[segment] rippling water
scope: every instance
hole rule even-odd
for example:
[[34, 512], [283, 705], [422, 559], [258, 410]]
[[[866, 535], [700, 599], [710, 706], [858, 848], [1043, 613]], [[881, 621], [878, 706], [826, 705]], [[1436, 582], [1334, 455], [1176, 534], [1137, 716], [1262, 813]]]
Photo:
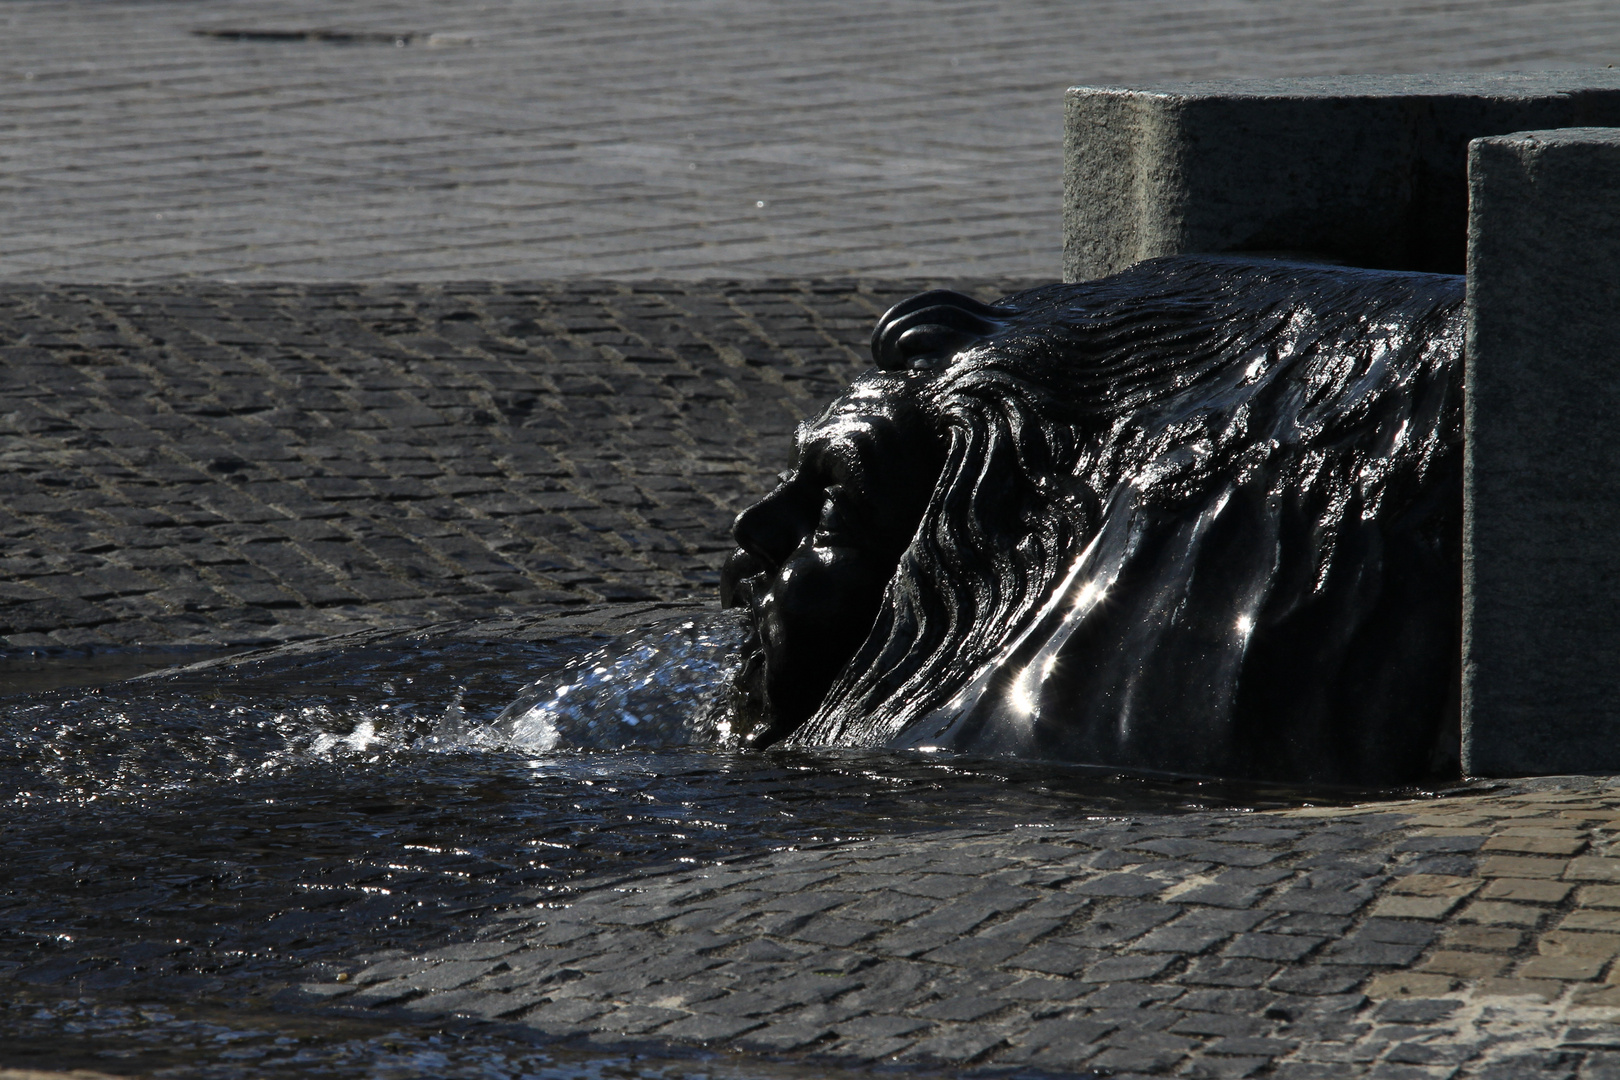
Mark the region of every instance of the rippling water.
[[[289, 977], [362, 953], [449, 941], [467, 933], [480, 915], [564, 892], [582, 875], [741, 857], [789, 845], [964, 825], [1025, 825], [1222, 804], [1285, 804], [1298, 793], [1126, 779], [1095, 771], [911, 755], [742, 752], [731, 748], [713, 687], [727, 670], [736, 624], [719, 617], [676, 621], [616, 642], [578, 638], [539, 644], [479, 638], [468, 628], [265, 654], [197, 670], [178, 669], [123, 683], [0, 698], [0, 987], [0, 1065], [64, 1062], [65, 1045], [101, 1046], [126, 1064], [161, 1060], [180, 1077], [260, 1075], [269, 1063], [306, 1055], [299, 1075], [372, 1076], [386, 1057], [390, 1075], [457, 1075], [449, 1065], [410, 1067], [385, 1042], [450, 1056], [480, 1077], [523, 1074], [487, 1062], [518, 1051], [431, 1033], [311, 1028], [289, 1047], [275, 1042], [293, 1022], [261, 1011]], [[258, 1033], [216, 1041], [183, 1033], [219, 1021], [182, 1012], [230, 1007], [231, 1023]], [[235, 1059], [227, 1051], [250, 1043], [263, 1053]], [[88, 1049], [73, 1064], [107, 1066]]]

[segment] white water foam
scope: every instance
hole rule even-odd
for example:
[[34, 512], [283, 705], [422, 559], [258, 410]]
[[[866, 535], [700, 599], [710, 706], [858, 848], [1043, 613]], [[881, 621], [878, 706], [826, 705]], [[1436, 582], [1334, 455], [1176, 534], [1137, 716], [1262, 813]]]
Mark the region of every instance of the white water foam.
[[538, 752], [735, 746], [737, 737], [725, 699], [726, 689], [741, 663], [746, 630], [741, 614], [721, 611], [709, 616], [660, 624], [628, 634], [578, 658], [530, 685], [490, 724], [468, 730], [467, 743], [487, 748]]

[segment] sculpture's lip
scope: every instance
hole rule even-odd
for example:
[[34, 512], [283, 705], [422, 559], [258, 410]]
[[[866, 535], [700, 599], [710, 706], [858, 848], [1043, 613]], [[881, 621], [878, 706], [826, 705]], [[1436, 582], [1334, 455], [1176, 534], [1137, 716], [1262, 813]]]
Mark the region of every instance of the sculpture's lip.
[[[742, 735], [745, 746], [760, 749], [781, 744], [807, 725], [820, 709], [837, 677], [831, 679], [811, 710], [797, 720], [785, 720], [769, 692], [772, 659], [764, 605], [772, 593], [766, 586], [773, 573], [768, 569], [733, 583], [733, 609], [742, 611], [750, 634], [739, 651], [742, 658], [734, 683], [732, 698], [733, 709], [745, 724], [752, 722], [752, 726]], [[837, 664], [841, 673], [858, 650], [858, 645]]]
[[742, 733], [742, 742], [751, 748], [762, 749], [781, 741], [798, 729], [799, 723], [781, 731], [771, 716], [766, 683], [769, 660], [763, 624], [761, 579], [766, 575], [762, 572], [733, 584], [734, 589], [740, 588], [744, 594], [731, 608], [742, 611], [749, 634], [740, 650], [741, 662], [734, 677], [731, 708], [745, 724], [751, 724]]

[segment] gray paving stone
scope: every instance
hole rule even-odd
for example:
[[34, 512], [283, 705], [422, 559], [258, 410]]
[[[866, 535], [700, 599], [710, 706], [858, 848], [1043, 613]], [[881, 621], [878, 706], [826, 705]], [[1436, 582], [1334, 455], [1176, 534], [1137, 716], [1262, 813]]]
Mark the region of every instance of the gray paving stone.
[[956, 1030], [927, 1038], [915, 1043], [905, 1051], [902, 1060], [913, 1060], [935, 1063], [966, 1064], [981, 1058], [1006, 1041], [999, 1032], [980, 1027]]
[[396, 1005], [419, 995], [422, 991], [412, 985], [410, 980], [401, 978], [377, 982], [363, 988], [348, 996], [346, 1003], [364, 1006], [379, 1007]]
[[1085, 969], [1080, 976], [1084, 981], [1106, 983], [1122, 980], [1131, 980], [1151, 978], [1159, 974], [1172, 962], [1164, 956], [1145, 955], [1141, 956], [1114, 956], [1101, 960]]
[[975, 888], [979, 883], [974, 879], [951, 874], [923, 873], [909, 878], [889, 878], [886, 883], [897, 891], [925, 897], [941, 898], [958, 896]]
[[1096, 961], [1102, 955], [1099, 950], [1082, 948], [1057, 942], [1047, 942], [1035, 946], [1009, 959], [1008, 963], [1011, 967], [1053, 975], [1066, 976], [1076, 975]]
[[1183, 982], [1196, 985], [1251, 988], [1260, 986], [1278, 972], [1277, 964], [1260, 959], [1223, 957], [1199, 957], [1192, 962], [1181, 978]]
[[1189, 1065], [1185, 1073], [1188, 1077], [1209, 1078], [1213, 1080], [1222, 1080], [1255, 1076], [1272, 1064], [1272, 1059], [1264, 1057], [1220, 1057], [1203, 1059]]
[[1088, 1063], [1094, 1066], [1118, 1072], [1126, 1071], [1163, 1072], [1172, 1068], [1198, 1046], [1198, 1041], [1156, 1032], [1116, 1033], [1107, 1037], [1105, 1049]]
[[1253, 933], [1238, 935], [1223, 951], [1223, 955], [1233, 957], [1245, 957], [1269, 960], [1298, 960], [1321, 944], [1326, 939], [1299, 934], [1283, 934]]
[[785, 1022], [769, 1024], [742, 1034], [736, 1039], [736, 1045], [744, 1049], [776, 1053], [781, 1053], [805, 1049], [819, 1042], [831, 1033], [831, 1027], [826, 1025]]
[[403, 981], [410, 988], [423, 991], [444, 991], [457, 989], [484, 975], [506, 967], [501, 961], [447, 960], [407, 976]]
[[762, 1021], [749, 1018], [697, 1014], [673, 1022], [662, 1028], [660, 1034], [672, 1038], [702, 1043], [707, 1043], [734, 1039], [738, 1036], [762, 1025]]
[[[711, 596], [734, 510], [771, 481], [794, 424], [862, 366], [872, 318], [911, 286], [799, 281], [733, 285], [485, 284], [418, 286], [7, 286], [0, 289], [0, 361], [27, 363], [0, 367], [0, 434], [10, 538], [0, 567], [0, 638], [14, 647], [270, 643], [367, 628], [615, 603]], [[107, 440], [105, 416], [144, 434], [140, 444]], [[385, 482], [392, 476], [438, 490], [432, 499]], [[407, 416], [439, 416], [440, 427], [399, 426]], [[771, 887], [793, 892], [811, 880], [790, 875]], [[594, 386], [587, 411], [569, 389]], [[571, 446], [561, 457], [536, 443]]]
[[1199, 953], [1237, 933], [1248, 930], [1265, 918], [1263, 912], [1195, 909], [1170, 924], [1155, 930], [1131, 943], [1128, 947], [1135, 950], [1186, 953]]
[[[1264, 1019], [1249, 1015], [1219, 1014], [1201, 1012], [1179, 1019], [1169, 1030], [1176, 1034], [1221, 1036], [1229, 1038], [1250, 1036], [1269, 1027]], [[1185, 996], [1177, 1001], [1178, 1008], [1188, 1008]]]
[[[412, 14], [492, 35], [466, 51], [262, 51], [169, 33], [218, 14], [171, 3], [81, 5], [20, 0], [2, 13], [8, 48], [37, 54], [43, 75], [5, 103], [8, 205], [36, 226], [11, 232], [0, 275], [100, 281], [227, 273], [239, 279], [327, 278], [332, 286], [192, 284], [0, 289], [0, 453], [22, 465], [0, 474], [0, 610], [13, 646], [290, 639], [430, 619], [578, 609], [581, 626], [611, 603], [627, 618], [711, 589], [730, 513], [769, 480], [793, 424], [859, 366], [872, 317], [928, 274], [993, 295], [989, 277], [1055, 274], [1054, 91], [1070, 81], [1392, 67], [1439, 58], [1430, 38], [1446, 31], [1445, 64], [1501, 67], [1558, 58], [1606, 63], [1617, 15], [1585, 1], [1521, 6], [1478, 0], [1437, 8], [1279, 3], [1261, 20], [1237, 4], [939, 5], [919, 20], [915, 3], [742, 11], [725, 0], [700, 28], [689, 11], [656, 10], [661, 62], [639, 83], [600, 63], [646, 49], [638, 34], [600, 33], [601, 5], [559, 5], [557, 37], [572, 49], [536, 63], [533, 30], [516, 4], [353, 6], [344, 15], [369, 26]], [[1166, 1065], [1189, 1075], [1443, 1075], [1454, 1018], [1369, 1003], [1397, 992], [1380, 979], [1423, 976], [1445, 947], [1368, 913], [1397, 873], [1475, 874], [1470, 843], [1408, 827], [1405, 812], [1361, 817], [1193, 814], [1024, 830], [881, 838], [638, 880], [635, 893], [603, 891], [485, 921], [476, 950], [409, 959], [335, 1000], [412, 1016], [502, 1018], [554, 1038], [688, 1041], [786, 1054], [1079, 1072], [1107, 1052], [1119, 1074]], [[104, 53], [107, 71], [140, 73], [184, 107], [127, 104], [128, 140], [102, 148], [112, 110], [78, 52], [106, 33], [128, 48]], [[270, 181], [244, 190], [189, 150], [257, 139]], [[793, 191], [756, 214], [707, 215], [708, 199], [759, 181]], [[1601, 1070], [1601, 1050], [1578, 1048], [1461, 1066]], [[746, 282], [645, 285], [522, 281], [545, 275], [701, 278], [719, 268]], [[882, 928], [846, 948], [793, 940], [821, 918]], [[976, 44], [954, 67], [885, 64], [906, 41], [955, 55], [958, 39]], [[1325, 960], [1331, 943], [1404, 950], [1400, 967]], [[1115, 960], [1164, 962], [1159, 972], [1098, 985], [1076, 976]], [[359, 140], [332, 87], [358, 87], [379, 123]], [[742, 69], [669, 60], [742, 44], [764, 46]], [[674, 132], [726, 167], [692, 181], [665, 167], [687, 151]], [[1237, 934], [1266, 936], [1277, 958], [1208, 956]], [[140, 216], [157, 202], [196, 207], [166, 235]], [[272, 0], [254, 12], [266, 20], [322, 15], [303, 0]], [[817, 910], [766, 910], [776, 896], [842, 895]], [[613, 129], [652, 89], [669, 111]], [[120, 167], [64, 179], [54, 171], [113, 153]], [[259, 105], [291, 86], [310, 96], [277, 115]], [[340, 283], [386, 275], [439, 282], [410, 288]], [[489, 967], [450, 991], [411, 983]], [[857, 273], [869, 280], [816, 282], [806, 275]], [[434, 189], [453, 159], [463, 178]], [[158, 167], [181, 175], [158, 194]], [[444, 96], [446, 111], [409, 116]]]
[[[1129, 903], [1117, 903], [1105, 909], [1090, 911], [1090, 917], [1076, 930], [1053, 940], [1089, 947], [1121, 945], [1182, 914], [1184, 909], [1179, 906], [1137, 900]], [[1085, 884], [1082, 880], [1071, 887], [1076, 893], [1085, 893]]]
[[[1436, 934], [1429, 923], [1372, 916], [1284, 912], [1259, 903], [1250, 911], [1083, 895], [1086, 882], [1115, 874], [1106, 867], [1088, 870], [1040, 894], [1010, 884], [1030, 873], [1025, 860], [1004, 855], [978, 878], [972, 894], [919, 899], [947, 911], [988, 901], [1045, 910], [1045, 937], [1005, 939], [1015, 950], [1005, 956], [981, 947], [1024, 916], [991, 915], [983, 928], [903, 960], [882, 949], [882, 936], [850, 948], [813, 949], [771, 918], [835, 919], [845, 904], [870, 904], [885, 892], [861, 887], [863, 874], [888, 882], [899, 860], [920, 867], [968, 838], [948, 834], [861, 841], [816, 856], [830, 870], [808, 876], [795, 893], [760, 893], [753, 884], [805, 873], [805, 853], [779, 852], [724, 871], [659, 873], [594, 889], [586, 882], [566, 901], [572, 907], [545, 912], [547, 928], [572, 918], [615, 927], [611, 910], [671, 907], [694, 900], [732, 905], [741, 929], [698, 939], [658, 922], [645, 929], [603, 929], [589, 944], [494, 953], [494, 943], [481, 938], [481, 959], [454, 962], [505, 966], [456, 990], [410, 999], [411, 1009], [513, 1017], [551, 1034], [660, 1038], [871, 1062], [898, 1056], [920, 1063], [971, 1063], [996, 1068], [1147, 1070], [1177, 1067], [1188, 1075], [1312, 1074], [1319, 1064], [1349, 1076], [1362, 1069], [1438, 1068], [1466, 1058], [1455, 1038], [1428, 1054], [1427, 1033], [1452, 1030], [1455, 998], [1381, 998], [1375, 1012], [1360, 989], [1375, 984], [1380, 966], [1324, 952], [1393, 948], [1421, 955]], [[1279, 847], [1271, 880], [1328, 891], [1389, 888], [1404, 832], [1381, 826], [1360, 853], [1325, 865], [1316, 845]], [[1280, 950], [1264, 957], [1196, 955], [1203, 938], [1188, 938], [1179, 951], [1167, 936], [1180, 927]], [[547, 989], [554, 1001], [527, 1014], [511, 998], [514, 971], [533, 972], [532, 989]], [[1166, 861], [1168, 887], [1178, 872], [1198, 880], [1210, 864]], [[507, 941], [529, 934], [522, 919], [501, 922]], [[1186, 835], [1198, 819], [1165, 820], [1166, 833]], [[393, 957], [376, 966], [401, 963], [431, 972], [431, 960]], [[1072, 848], [1055, 844], [1044, 856], [1068, 861]], [[1329, 820], [1317, 828], [1342, 836], [1347, 830]], [[785, 905], [812, 912], [808, 917], [773, 911]], [[549, 966], [530, 959], [545, 951], [557, 954]], [[1043, 958], [1055, 972], [1031, 971]]]
[[838, 1059], [853, 1059], [860, 1062], [873, 1063], [899, 1055], [913, 1045], [916, 1040], [905, 1036], [875, 1035], [844, 1038], [827, 1045], [828, 1056]]
[[916, 1015], [930, 1019], [968, 1022], [975, 1021], [1004, 1009], [1007, 1004], [1003, 1001], [972, 995], [952, 997], [936, 1000], [916, 1010]]
[[563, 0], [537, 21], [519, 0], [482, 0], [450, 6], [418, 0], [373, 0], [344, 7], [340, 17], [360, 31], [432, 26], [435, 35], [401, 48], [200, 38], [190, 31], [246, 20], [267, 28], [326, 26], [334, 14], [312, 0], [284, 0], [205, 10], [179, 0], [17, 0], [4, 8], [7, 245], [0, 273], [12, 278], [97, 281], [196, 276], [289, 280], [725, 277], [1058, 274], [1060, 95], [1069, 84], [1381, 71], [1500, 70], [1610, 63], [1620, 35], [1620, 15], [1588, 0], [1467, 0], [1445, 5], [1277, 2], [1260, 19], [1239, 0], [981, 4], [966, 0], [766, 6], [726, 0], [696, 8], [638, 0]]
[[1162, 1014], [1150, 1011], [1146, 1006], [1177, 998], [1182, 990], [1178, 987], [1154, 983], [1121, 982], [1104, 985], [1078, 1000], [1076, 1004], [1098, 1011], [1097, 1015], [1106, 1018], [1112, 1014], [1115, 1020], [1127, 1014], [1135, 1027], [1156, 1030], [1170, 1026], [1176, 1018], [1175, 1014]]
[[1339, 995], [1359, 985], [1365, 980], [1368, 968], [1348, 966], [1342, 969], [1309, 968], [1303, 969], [1288, 969], [1281, 972], [1267, 984], [1270, 988], [1290, 994], [1306, 994]]
[[922, 954], [922, 960], [956, 966], [977, 968], [996, 965], [1024, 951], [1024, 944], [1018, 941], [983, 937], [969, 937], [951, 942]]
[[1163, 890], [1165, 884], [1144, 875], [1128, 873], [1117, 873], [1088, 881], [1079, 889], [1084, 895], [1114, 897], [1138, 898], [1157, 894]]
[[544, 1004], [523, 1016], [523, 1022], [539, 1030], [553, 1035], [570, 1035], [584, 1033], [595, 1029], [591, 1022], [610, 1010], [608, 1006], [577, 1000], [568, 1000]]
[[[997, 996], [1004, 999], [1020, 1002], [1036, 1003], [1038, 1016], [1051, 1016], [1059, 1008], [1053, 1004], [1042, 1005], [1038, 1003], [1056, 1003], [1070, 1001], [1085, 994], [1090, 989], [1084, 984], [1064, 978], [1037, 976], [1022, 978], [998, 991]], [[1009, 966], [1017, 967], [1009, 962]]]
[[882, 890], [871, 894], [860, 900], [845, 906], [840, 913], [851, 918], [896, 923], [903, 922], [925, 912], [933, 910], [934, 904], [920, 897], [903, 894], [887, 890]]
[[1288, 1080], [1335, 1080], [1342, 1077], [1347, 1078], [1364, 1077], [1368, 1074], [1365, 1068], [1354, 1064], [1309, 1062], [1303, 1061], [1289, 1061], [1278, 1064], [1272, 1075]]

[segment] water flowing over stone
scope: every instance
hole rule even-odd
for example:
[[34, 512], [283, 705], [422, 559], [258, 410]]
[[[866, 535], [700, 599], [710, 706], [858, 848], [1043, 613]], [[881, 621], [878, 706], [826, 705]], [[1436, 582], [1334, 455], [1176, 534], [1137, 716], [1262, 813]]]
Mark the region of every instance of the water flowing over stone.
[[533, 683], [486, 728], [469, 732], [471, 742], [511, 749], [540, 751], [575, 750], [661, 749], [690, 746], [724, 747], [734, 742], [724, 691], [741, 662], [739, 648], [747, 632], [741, 618], [734, 613], [715, 613], [704, 618], [665, 623], [622, 636]]

